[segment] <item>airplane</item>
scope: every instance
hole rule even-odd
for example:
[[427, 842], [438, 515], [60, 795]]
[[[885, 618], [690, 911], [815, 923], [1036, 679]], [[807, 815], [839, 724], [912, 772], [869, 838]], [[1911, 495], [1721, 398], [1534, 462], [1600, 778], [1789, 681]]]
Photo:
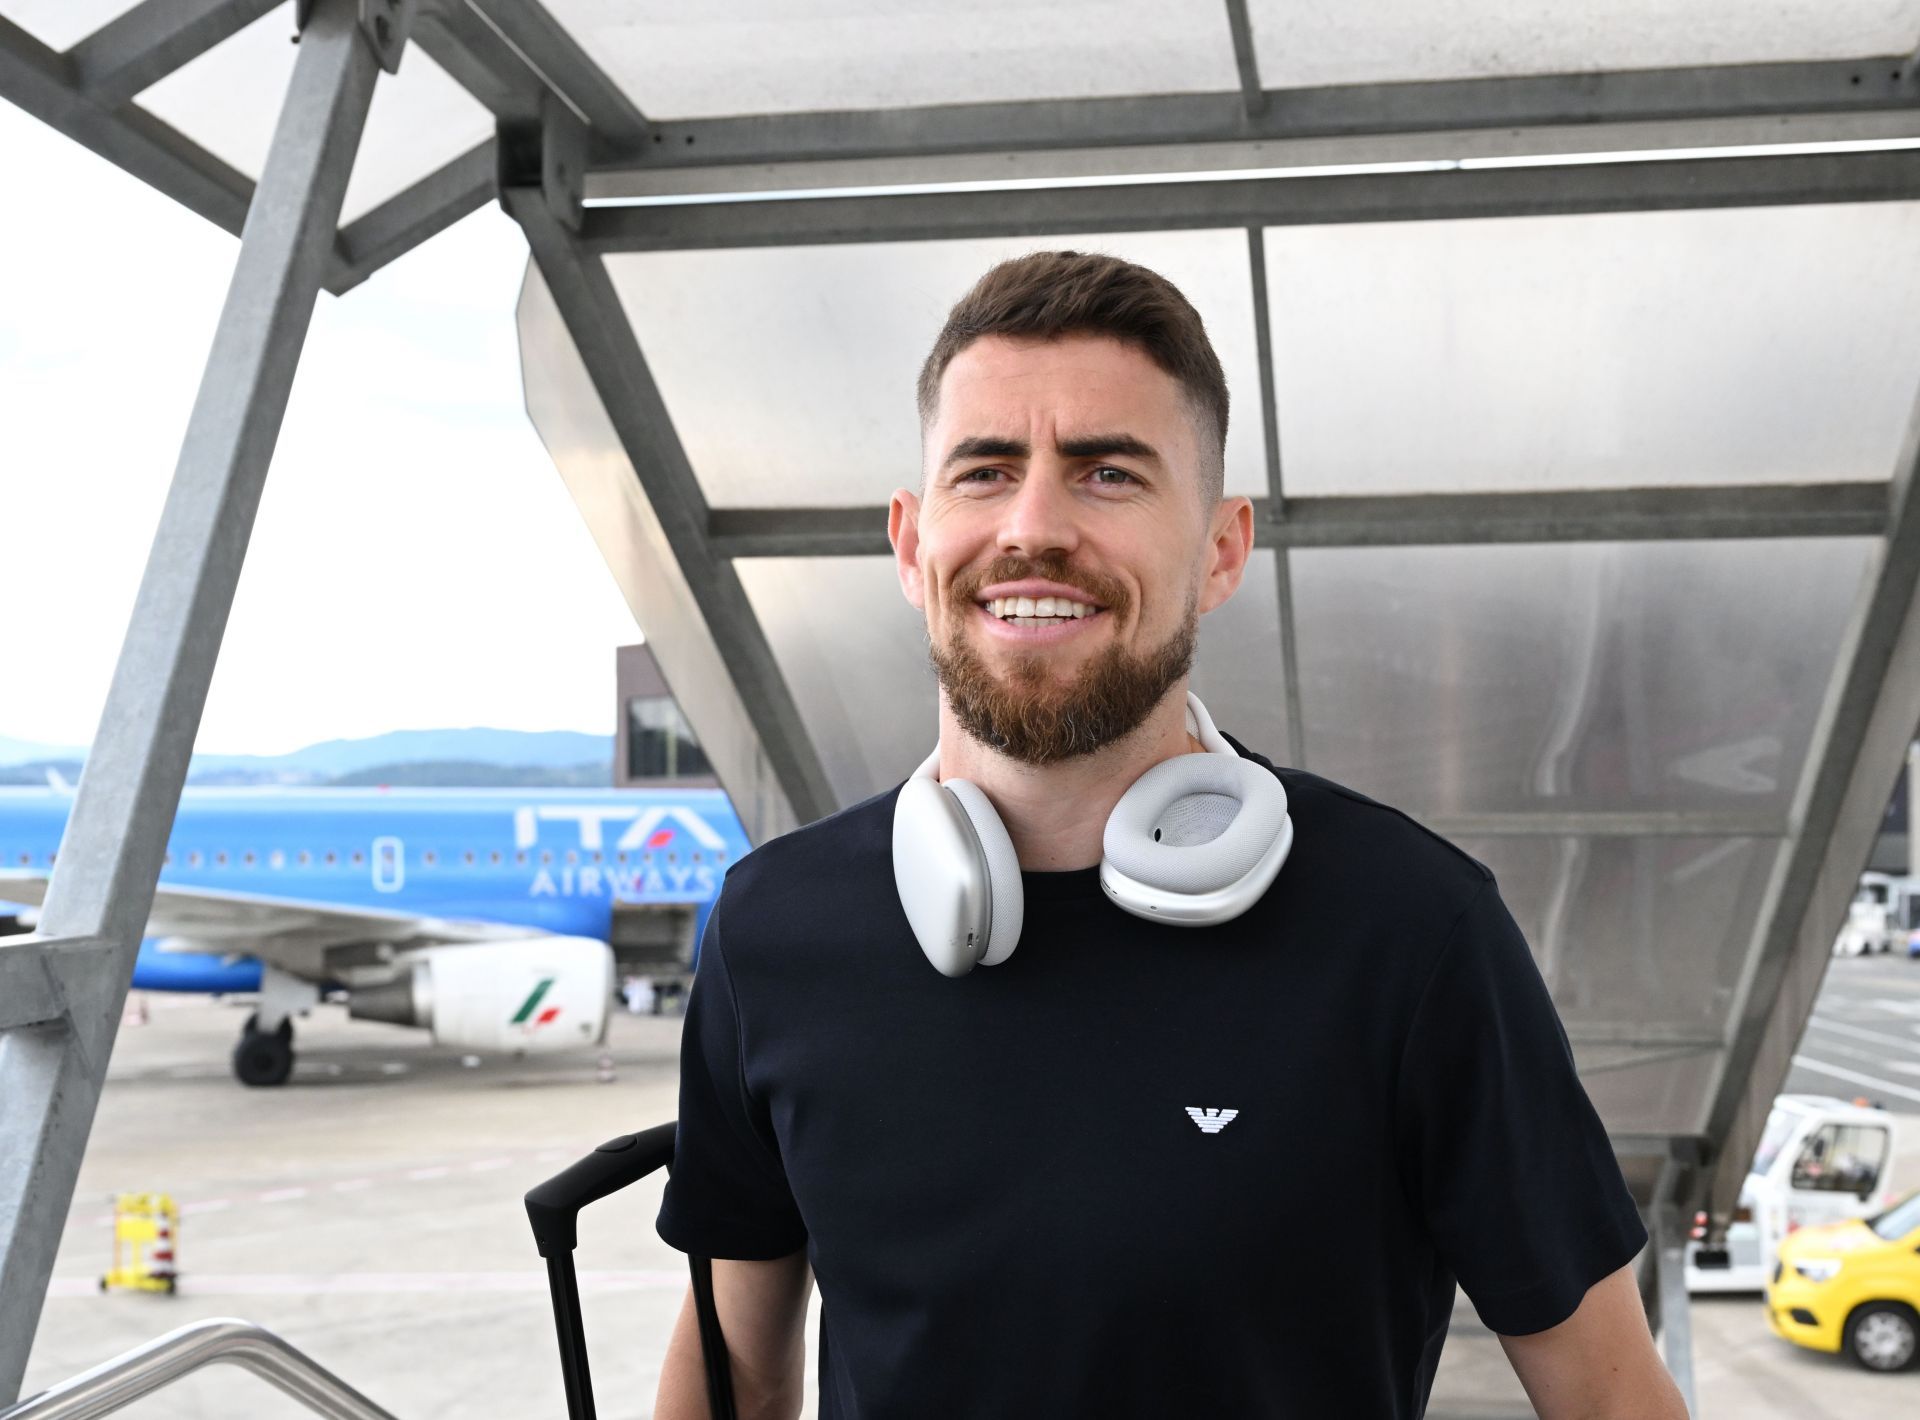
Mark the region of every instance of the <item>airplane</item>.
[[[326, 1000], [344, 1001], [349, 1016], [429, 1029], [438, 1043], [475, 1052], [537, 1053], [603, 1043], [620, 943], [682, 975], [691, 964], [726, 868], [750, 847], [725, 795], [720, 789], [524, 790], [189, 788], [182, 795], [132, 981], [136, 990], [259, 994], [232, 1055], [234, 1075], [246, 1086], [282, 1085], [293, 1071], [293, 1019]], [[62, 784], [0, 789], [0, 904], [18, 904], [13, 931], [30, 929], [44, 898], [73, 796]]]

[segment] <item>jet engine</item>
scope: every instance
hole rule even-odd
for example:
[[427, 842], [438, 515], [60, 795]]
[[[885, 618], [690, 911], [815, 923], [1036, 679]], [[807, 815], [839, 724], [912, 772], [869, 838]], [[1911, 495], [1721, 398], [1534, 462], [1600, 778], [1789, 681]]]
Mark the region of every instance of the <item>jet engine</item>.
[[613, 986], [614, 955], [605, 943], [585, 937], [546, 936], [537, 938], [439, 945], [408, 952], [399, 959], [400, 971], [389, 981], [350, 990], [347, 1009], [351, 1017], [430, 1029], [437, 1043], [478, 1051], [529, 1053], [583, 1048], [604, 1041]]

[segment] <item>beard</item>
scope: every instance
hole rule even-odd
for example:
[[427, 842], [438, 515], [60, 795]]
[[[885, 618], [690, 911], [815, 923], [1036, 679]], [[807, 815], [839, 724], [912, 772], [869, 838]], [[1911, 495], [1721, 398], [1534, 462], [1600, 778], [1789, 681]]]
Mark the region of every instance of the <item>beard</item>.
[[1137, 656], [1116, 644], [1105, 647], [1063, 684], [1058, 682], [1048, 655], [1037, 653], [1017, 657], [1002, 676], [990, 669], [968, 639], [965, 624], [983, 587], [1034, 576], [1084, 591], [1086, 600], [1117, 617], [1127, 612], [1132, 600], [1125, 585], [1096, 573], [1071, 570], [1059, 559], [1006, 556], [955, 580], [945, 646], [931, 637], [929, 653], [933, 669], [961, 728], [980, 743], [1019, 762], [1038, 767], [1090, 754], [1131, 735], [1191, 668], [1197, 644], [1197, 600], [1190, 592], [1179, 628], [1160, 646]]

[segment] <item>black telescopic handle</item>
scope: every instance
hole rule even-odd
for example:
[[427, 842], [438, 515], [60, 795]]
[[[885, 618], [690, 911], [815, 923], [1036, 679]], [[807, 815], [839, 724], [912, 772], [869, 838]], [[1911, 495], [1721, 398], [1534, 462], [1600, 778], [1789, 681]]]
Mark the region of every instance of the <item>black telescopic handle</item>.
[[676, 1124], [669, 1122], [641, 1132], [611, 1139], [583, 1158], [525, 1194], [525, 1205], [540, 1255], [549, 1259], [569, 1253], [577, 1246], [577, 1217], [581, 1209], [672, 1163]]

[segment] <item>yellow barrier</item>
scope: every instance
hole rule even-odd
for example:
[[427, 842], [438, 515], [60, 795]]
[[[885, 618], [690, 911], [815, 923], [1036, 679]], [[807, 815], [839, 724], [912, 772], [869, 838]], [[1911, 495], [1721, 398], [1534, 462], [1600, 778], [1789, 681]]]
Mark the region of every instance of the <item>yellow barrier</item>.
[[113, 1267], [99, 1279], [102, 1292], [117, 1289], [173, 1294], [177, 1285], [176, 1242], [180, 1216], [171, 1196], [159, 1193], [124, 1193], [115, 1197]]

